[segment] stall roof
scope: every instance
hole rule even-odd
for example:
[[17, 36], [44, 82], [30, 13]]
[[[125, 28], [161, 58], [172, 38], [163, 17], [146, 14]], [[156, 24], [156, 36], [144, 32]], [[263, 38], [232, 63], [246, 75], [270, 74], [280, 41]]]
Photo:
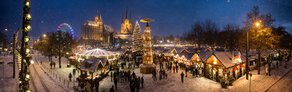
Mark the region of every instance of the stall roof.
[[227, 68], [231, 67], [235, 65], [232, 61], [232, 54], [231, 53], [221, 52], [214, 52], [214, 54], [213, 54], [225, 68]]
[[186, 49], [191, 53], [196, 53], [198, 51], [197, 48], [190, 47]]
[[180, 57], [185, 56], [186, 59], [189, 60], [191, 59], [194, 54], [195, 53], [179, 53], [179, 55]]
[[88, 66], [87, 68], [84, 64], [79, 67], [83, 70], [90, 71], [95, 71], [98, 67], [98, 66], [102, 65], [102, 66], [106, 65], [106, 63], [110, 62], [106, 59], [102, 58], [90, 58], [92, 59], [87, 59], [82, 62], [85, 62], [90, 64], [89, 68]]
[[240, 64], [245, 62], [245, 60], [246, 62], [245, 57], [243, 57], [239, 52], [233, 51], [235, 52], [213, 52], [213, 54], [209, 57], [210, 59], [212, 55], [214, 55], [222, 65], [226, 68], [227, 68], [237, 65], [235, 64]]
[[109, 51], [98, 48], [94, 48], [96, 49], [87, 50], [76, 54], [79, 54], [77, 55], [88, 56], [109, 56], [117, 54], [118, 53], [116, 53]]
[[206, 61], [212, 54], [212, 52], [210, 51], [202, 51], [198, 53], [199, 57], [203, 60], [201, 61]]

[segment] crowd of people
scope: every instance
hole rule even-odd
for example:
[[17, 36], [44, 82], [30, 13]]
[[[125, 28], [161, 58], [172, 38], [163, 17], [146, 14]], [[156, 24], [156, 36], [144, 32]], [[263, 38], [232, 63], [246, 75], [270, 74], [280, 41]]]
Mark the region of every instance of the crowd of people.
[[[118, 86], [121, 85], [129, 85], [130, 91], [133, 92], [139, 92], [143, 87], [144, 89], [144, 79], [143, 75], [141, 76], [137, 76], [135, 72], [134, 73], [133, 68], [137, 68], [140, 66], [138, 65], [137, 65], [133, 62], [126, 62], [117, 67], [114, 67], [110, 66], [110, 73], [109, 71], [110, 81], [114, 83], [113, 84], [109, 90], [110, 92], [114, 92], [118, 91]], [[161, 80], [169, 78], [168, 77], [168, 73], [178, 73], [181, 68], [182, 70], [180, 74], [179, 73], [180, 77], [181, 83], [184, 83], [184, 77], [188, 77], [188, 75], [192, 75], [194, 77], [198, 77], [200, 76], [202, 72], [200, 68], [192, 68], [184, 66], [182, 66], [177, 62], [169, 62], [161, 59], [154, 62], [154, 63], [159, 66], [153, 70], [151, 74], [152, 74], [152, 77], [153, 81]], [[99, 83], [102, 79], [95, 78], [94, 80], [88, 80], [78, 79], [80, 88], [84, 88], [84, 92], [91, 92], [94, 90], [97, 92], [99, 91]], [[291, 57], [287, 54], [283, 54], [280, 59], [282, 60], [280, 61], [289, 61]], [[275, 62], [277, 63], [268, 63], [267, 65], [270, 67], [276, 68], [279, 66], [280, 62]], [[267, 75], [271, 75], [270, 74], [271, 69], [267, 68]], [[128, 58], [124, 58], [125, 61], [129, 60]], [[69, 75], [71, 81], [71, 79], [72, 75], [73, 74]]]
[[113, 83], [115, 84], [111, 87], [113, 88], [110, 88], [110, 92], [114, 92], [118, 90], [118, 82], [125, 83], [129, 83], [129, 85], [131, 92], [139, 92], [140, 89], [144, 87], [144, 77], [142, 76], [137, 76], [134, 71], [132, 73], [130, 70], [126, 71], [122, 70], [121, 72], [117, 67], [117, 69], [111, 72], [110, 75], [111, 81], [115, 82]]

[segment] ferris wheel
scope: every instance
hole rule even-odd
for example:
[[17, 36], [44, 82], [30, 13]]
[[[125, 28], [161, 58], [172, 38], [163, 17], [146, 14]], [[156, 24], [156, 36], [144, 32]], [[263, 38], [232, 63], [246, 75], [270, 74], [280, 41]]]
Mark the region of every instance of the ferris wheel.
[[74, 38], [75, 38], [74, 31], [72, 27], [67, 23], [63, 23], [59, 25], [57, 29], [57, 31], [65, 32], [69, 32], [72, 36]]

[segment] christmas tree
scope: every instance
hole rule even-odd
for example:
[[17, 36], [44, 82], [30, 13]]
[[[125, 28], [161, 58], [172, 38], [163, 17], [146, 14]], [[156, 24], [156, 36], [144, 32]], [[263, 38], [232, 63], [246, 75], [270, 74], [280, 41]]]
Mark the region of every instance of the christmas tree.
[[137, 20], [136, 22], [133, 34], [133, 52], [142, 51], [143, 49], [143, 40], [140, 30], [140, 26]]

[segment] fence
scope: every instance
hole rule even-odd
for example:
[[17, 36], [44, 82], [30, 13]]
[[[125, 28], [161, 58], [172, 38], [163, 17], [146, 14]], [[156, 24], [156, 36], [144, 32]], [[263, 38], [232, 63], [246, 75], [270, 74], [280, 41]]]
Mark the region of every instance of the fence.
[[73, 89], [75, 84], [75, 81], [77, 81], [73, 79], [75, 79], [74, 75], [72, 79], [74, 80], [70, 81], [69, 78], [64, 78], [59, 75], [56, 70], [51, 69], [42, 64], [41, 65], [42, 66], [41, 68], [44, 72], [48, 74], [50, 78], [54, 79], [54, 81], [58, 83], [60, 87], [61, 87], [67, 90], [69, 89]]

